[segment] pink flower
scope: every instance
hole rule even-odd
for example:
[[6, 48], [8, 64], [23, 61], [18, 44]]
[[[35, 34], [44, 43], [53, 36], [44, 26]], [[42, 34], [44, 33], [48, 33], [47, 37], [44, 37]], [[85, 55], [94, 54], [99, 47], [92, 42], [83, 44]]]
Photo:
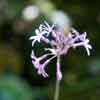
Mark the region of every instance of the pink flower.
[[[71, 30], [68, 34], [69, 35], [65, 35], [61, 32], [55, 29], [54, 30], [54, 25], [50, 26], [46, 21], [45, 24], [41, 24], [38, 29], [35, 30], [36, 36], [32, 36], [28, 39], [32, 40], [32, 45], [33, 47], [36, 41], [40, 43], [40, 41], [44, 41], [44, 42], [49, 44], [50, 46], [51, 44], [51, 48], [45, 48], [45, 51], [47, 51], [50, 53], [44, 54], [44, 55], [40, 57], [36, 57], [33, 50], [32, 51], [31, 55], [32, 61], [32, 62], [34, 66], [37, 70], [37, 72], [38, 74], [43, 76], [44, 77], [48, 77], [48, 75], [45, 70], [45, 68], [49, 62], [55, 58], [57, 59], [56, 67], [57, 66], [56, 72], [56, 76], [57, 80], [61, 80], [62, 78], [61, 66], [60, 65], [61, 56], [67, 54], [68, 51], [70, 47], [75, 48], [81, 46], [83, 46], [86, 50], [89, 57], [90, 53], [89, 49], [92, 49], [92, 47], [89, 43], [89, 39], [86, 38], [87, 35], [86, 32], [85, 32], [81, 34], [73, 28]], [[51, 57], [45, 61], [45, 62], [41, 64], [40, 62], [48, 56], [51, 55]], [[50, 34], [52, 37], [52, 39], [49, 39]]]

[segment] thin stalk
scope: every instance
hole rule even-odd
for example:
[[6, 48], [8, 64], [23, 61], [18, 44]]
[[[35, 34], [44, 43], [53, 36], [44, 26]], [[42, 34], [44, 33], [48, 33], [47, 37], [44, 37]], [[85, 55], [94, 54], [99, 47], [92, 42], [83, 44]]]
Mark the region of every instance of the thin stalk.
[[54, 100], [59, 100], [60, 87], [60, 80], [56, 80], [56, 81], [55, 91]]

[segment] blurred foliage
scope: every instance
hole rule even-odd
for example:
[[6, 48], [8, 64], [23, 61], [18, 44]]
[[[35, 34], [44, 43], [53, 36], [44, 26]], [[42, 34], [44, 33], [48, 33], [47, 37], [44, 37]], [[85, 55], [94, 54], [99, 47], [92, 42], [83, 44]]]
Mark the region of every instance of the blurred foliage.
[[32, 100], [32, 93], [30, 87], [25, 83], [27, 82], [24, 82], [21, 78], [21, 80], [16, 77], [8, 76], [4, 76], [6, 77], [0, 77], [0, 100]]

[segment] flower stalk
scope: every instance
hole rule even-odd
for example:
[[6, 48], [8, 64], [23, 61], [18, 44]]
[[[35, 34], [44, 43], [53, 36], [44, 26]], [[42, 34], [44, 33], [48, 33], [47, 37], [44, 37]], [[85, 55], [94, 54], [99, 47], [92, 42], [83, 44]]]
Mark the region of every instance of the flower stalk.
[[60, 80], [56, 80], [55, 92], [54, 96], [54, 100], [59, 100], [60, 88]]

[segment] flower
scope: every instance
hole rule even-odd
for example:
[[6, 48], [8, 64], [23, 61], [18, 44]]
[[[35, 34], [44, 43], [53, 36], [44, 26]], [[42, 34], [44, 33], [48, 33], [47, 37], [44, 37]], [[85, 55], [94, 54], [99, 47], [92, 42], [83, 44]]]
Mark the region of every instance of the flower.
[[[70, 32], [66, 35], [56, 29], [54, 29], [54, 25], [50, 26], [46, 21], [45, 24], [41, 24], [38, 29], [35, 30], [36, 36], [32, 36], [28, 39], [33, 40], [32, 43], [32, 45], [33, 47], [36, 41], [40, 43], [40, 41], [44, 41], [44, 42], [49, 44], [52, 47], [50, 48], [45, 48], [45, 51], [47, 51], [50, 53], [44, 54], [44, 55], [40, 57], [36, 57], [36, 56], [33, 50], [32, 51], [31, 55], [32, 63], [37, 70], [37, 72], [38, 74], [43, 76], [44, 77], [48, 77], [48, 75], [45, 70], [45, 68], [49, 62], [55, 58], [57, 59], [56, 65], [57, 67], [56, 72], [56, 76], [57, 80], [61, 80], [62, 78], [61, 66], [60, 64], [61, 56], [67, 54], [68, 50], [71, 48], [75, 48], [81, 46], [83, 46], [86, 50], [89, 57], [90, 53], [90, 49], [92, 49], [92, 47], [89, 43], [89, 39], [87, 37], [86, 39], [87, 33], [85, 32], [81, 34], [75, 29], [73, 27]], [[50, 56], [51, 56], [51, 57], [42, 63], [40, 62], [47, 57]], [[49, 35], [53, 36], [52, 37], [52, 39], [49, 39]]]
[[37, 29], [35, 30], [36, 36], [32, 36], [28, 39], [33, 40], [32, 42], [32, 46], [34, 46], [34, 44], [37, 40], [39, 43], [41, 39], [42, 40], [48, 43], [50, 41], [43, 36], [46, 35], [47, 36], [53, 31], [54, 25], [50, 26], [45, 20], [44, 24], [40, 24], [39, 29]]

